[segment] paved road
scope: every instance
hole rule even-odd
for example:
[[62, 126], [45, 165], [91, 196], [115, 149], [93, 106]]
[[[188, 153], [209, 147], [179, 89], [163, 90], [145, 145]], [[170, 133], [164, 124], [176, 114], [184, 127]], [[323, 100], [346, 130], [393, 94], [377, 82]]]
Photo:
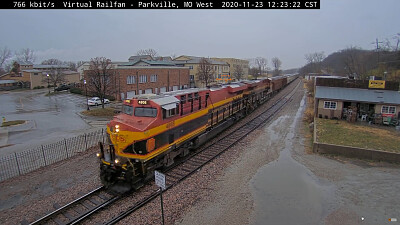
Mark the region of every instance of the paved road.
[[10, 154], [9, 153], [22, 151], [41, 144], [52, 143], [59, 140], [77, 135], [81, 133], [88, 132], [104, 127], [107, 121], [97, 122], [93, 122], [93, 118], [88, 117], [82, 118], [79, 113], [86, 109], [86, 100], [85, 96], [76, 95], [65, 91], [56, 95], [49, 96], [45, 96], [47, 89], [29, 90], [13, 92], [2, 92], [0, 95], [0, 101], [3, 105], [0, 109], [0, 116], [5, 117], [7, 121], [14, 120], [27, 120], [33, 125], [24, 132], [9, 132], [7, 144], [12, 146], [0, 148], [0, 155]]

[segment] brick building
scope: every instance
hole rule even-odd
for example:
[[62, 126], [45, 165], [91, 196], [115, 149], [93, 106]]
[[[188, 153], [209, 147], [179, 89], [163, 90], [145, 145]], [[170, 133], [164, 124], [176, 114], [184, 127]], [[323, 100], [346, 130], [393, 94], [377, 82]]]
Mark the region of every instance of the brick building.
[[[185, 89], [189, 87], [189, 68], [177, 66], [172, 62], [159, 61], [139, 60], [139, 61], [120, 64], [114, 69], [115, 74], [114, 81], [112, 82], [109, 95], [113, 96], [118, 100], [129, 99], [136, 95], [153, 93], [158, 94], [165, 92], [176, 90]], [[90, 70], [85, 70], [85, 78], [87, 78], [87, 72]]]

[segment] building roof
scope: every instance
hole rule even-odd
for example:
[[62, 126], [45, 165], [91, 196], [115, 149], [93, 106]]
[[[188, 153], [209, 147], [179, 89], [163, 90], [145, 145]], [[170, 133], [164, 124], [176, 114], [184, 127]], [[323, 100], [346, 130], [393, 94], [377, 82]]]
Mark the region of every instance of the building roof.
[[147, 60], [141, 59], [137, 61], [128, 62], [124, 62], [117, 65], [120, 66], [134, 66], [139, 63], [142, 62], [143, 62], [151, 66], [176, 66], [176, 63], [171, 61], [161, 61]]
[[183, 62], [189, 64], [199, 64], [202, 58], [204, 58], [208, 60], [212, 65], [229, 65], [226, 62], [214, 60], [209, 58], [203, 57], [192, 56], [188, 56], [184, 55], [186, 56], [181, 56], [177, 58], [183, 57], [191, 59], [189, 60], [172, 60], [176, 62], [176, 63], [180, 63]]
[[48, 65], [36, 64], [32, 66], [34, 67], [32, 68], [37, 69], [57, 69], [55, 68], [64, 69], [69, 69], [69, 66], [65, 65]]
[[16, 60], [16, 61], [19, 65], [30, 66], [28, 65], [32, 65], [34, 64], [30, 61], [26, 61]]
[[142, 59], [149, 60], [153, 60], [153, 57], [150, 55], [140, 55], [138, 56], [132, 56], [128, 58], [129, 62], [134, 62], [138, 61]]
[[368, 89], [346, 88], [334, 87], [316, 86], [315, 98], [339, 100], [350, 101], [364, 102], [379, 103], [396, 104], [400, 104], [400, 92], [396, 91], [384, 90]]
[[30, 69], [28, 70], [21, 70], [24, 72], [34, 73], [38, 73], [43, 72], [42, 70]]
[[0, 80], [0, 84], [7, 84], [16, 83], [19, 81], [11, 80]]

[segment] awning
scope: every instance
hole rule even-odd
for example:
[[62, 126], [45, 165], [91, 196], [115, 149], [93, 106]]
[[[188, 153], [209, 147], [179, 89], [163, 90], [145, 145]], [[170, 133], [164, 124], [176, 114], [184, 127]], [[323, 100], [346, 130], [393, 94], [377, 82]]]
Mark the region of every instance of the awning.
[[169, 104], [161, 106], [162, 108], [168, 110], [176, 108], [176, 103], [172, 103], [174, 104]]

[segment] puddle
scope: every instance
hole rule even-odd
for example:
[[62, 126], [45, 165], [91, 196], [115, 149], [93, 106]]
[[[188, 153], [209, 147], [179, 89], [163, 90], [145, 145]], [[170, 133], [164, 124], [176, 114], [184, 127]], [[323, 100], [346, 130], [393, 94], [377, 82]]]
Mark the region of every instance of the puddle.
[[261, 167], [251, 181], [252, 193], [255, 200], [255, 209], [254, 224], [320, 224], [324, 219], [332, 206], [334, 195], [334, 187], [321, 181], [307, 168], [293, 159], [290, 152], [294, 147], [293, 143], [296, 137], [295, 130], [295, 125], [302, 115], [305, 99], [303, 97], [299, 108], [286, 136], [282, 137], [278, 145], [282, 150], [278, 159]]

